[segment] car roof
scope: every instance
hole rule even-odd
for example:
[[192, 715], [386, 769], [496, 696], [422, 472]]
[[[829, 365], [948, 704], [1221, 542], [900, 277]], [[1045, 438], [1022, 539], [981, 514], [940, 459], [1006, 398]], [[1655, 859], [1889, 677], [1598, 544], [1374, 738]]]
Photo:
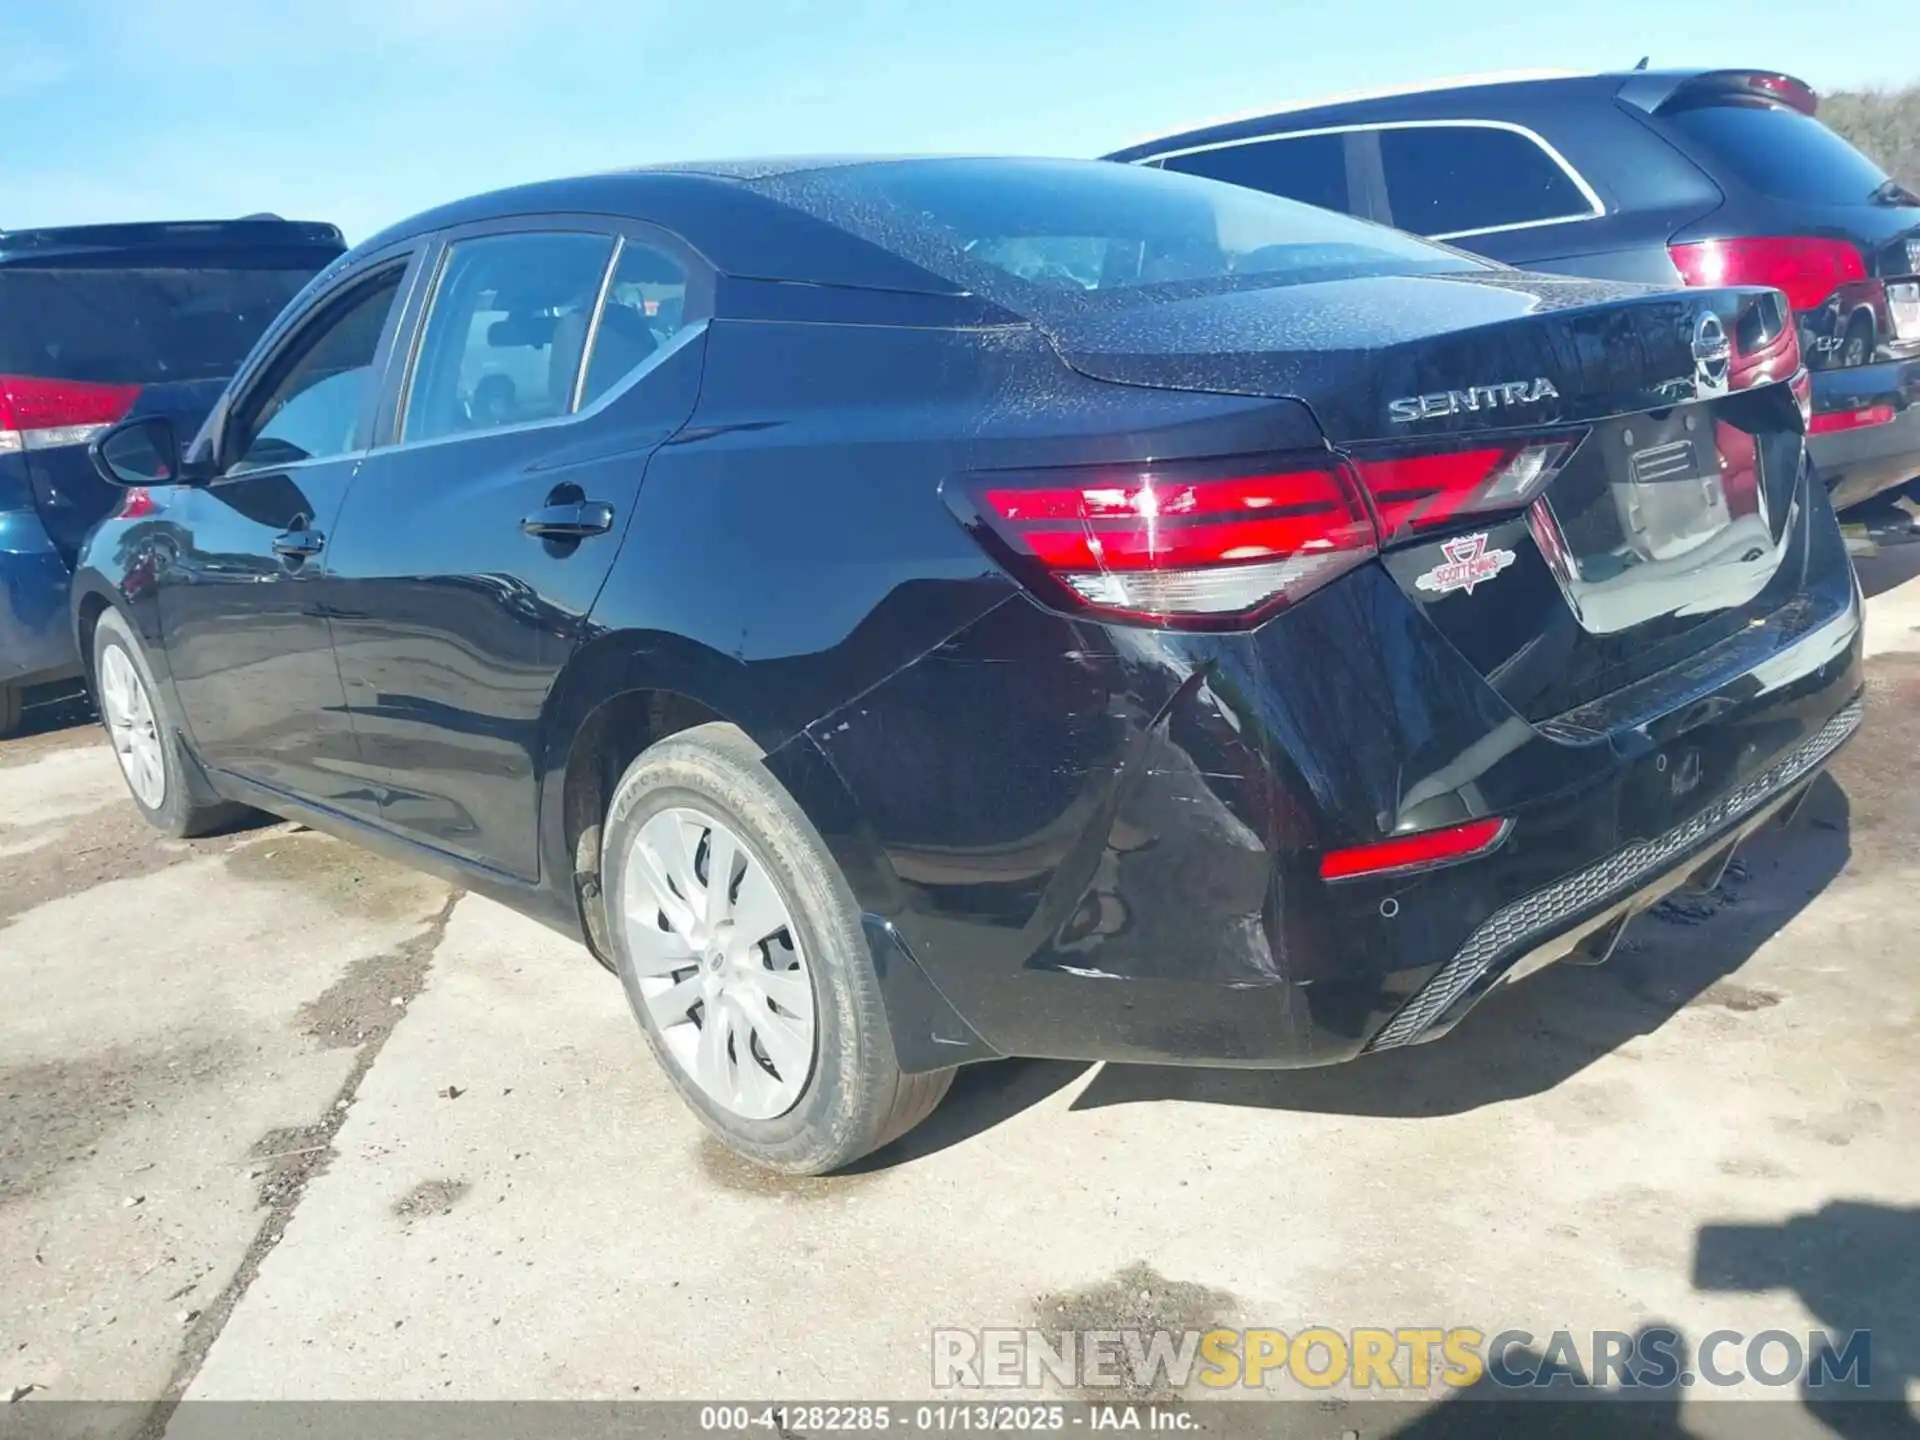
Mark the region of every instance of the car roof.
[[326, 222], [292, 221], [265, 213], [230, 219], [143, 222], [0, 230], [0, 264], [45, 264], [58, 260], [85, 260], [92, 263], [164, 253], [174, 255], [230, 250], [342, 251], [346, 245], [338, 227]]
[[1305, 99], [1139, 139], [1106, 155], [1107, 160], [1137, 160], [1179, 149], [1247, 139], [1283, 130], [1289, 132], [1397, 119], [1467, 117], [1477, 110], [1546, 101], [1558, 105], [1572, 99], [1610, 100], [1630, 90], [1635, 104], [1650, 110], [1681, 84], [1714, 71], [1703, 68], [1585, 72], [1565, 70], [1528, 70], [1445, 78], [1423, 83]]
[[676, 235], [695, 248], [719, 272], [733, 277], [954, 295], [964, 290], [896, 253], [789, 204], [758, 187], [760, 182], [831, 170], [889, 164], [979, 157], [904, 155], [839, 156], [827, 155], [662, 163], [523, 185], [462, 199], [401, 221], [355, 247], [345, 264], [431, 232], [495, 220], [546, 215], [592, 215], [652, 223]]

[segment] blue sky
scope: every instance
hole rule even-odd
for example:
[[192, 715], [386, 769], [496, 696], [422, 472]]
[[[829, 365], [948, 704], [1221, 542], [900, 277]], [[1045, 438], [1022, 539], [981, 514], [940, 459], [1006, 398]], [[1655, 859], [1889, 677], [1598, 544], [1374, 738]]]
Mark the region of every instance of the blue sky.
[[0, 228], [122, 219], [218, 216], [263, 209], [338, 222], [353, 239], [443, 200], [516, 182], [658, 159], [846, 151], [947, 151], [1094, 154], [1147, 133], [1327, 92], [1513, 67], [1615, 68], [1651, 51], [1656, 64], [1747, 64], [1788, 69], [1823, 89], [1920, 79], [1920, 59], [1859, 42], [1885, 21], [1865, 0], [1612, 0], [1565, 6], [1439, 5], [1408, 0], [1240, 3], [1229, 0], [534, 0], [0, 0]]

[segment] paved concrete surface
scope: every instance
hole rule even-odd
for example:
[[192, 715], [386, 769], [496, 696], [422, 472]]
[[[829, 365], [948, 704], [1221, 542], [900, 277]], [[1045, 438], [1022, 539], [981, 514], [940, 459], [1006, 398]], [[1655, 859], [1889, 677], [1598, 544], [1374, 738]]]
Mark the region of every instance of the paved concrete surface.
[[[1792, 829], [1757, 837], [1719, 895], [1642, 920], [1609, 967], [1552, 970], [1493, 998], [1447, 1041], [1334, 1070], [1270, 1074], [1012, 1063], [968, 1071], [934, 1120], [856, 1175], [796, 1183], [751, 1174], [710, 1143], [653, 1070], [616, 986], [575, 947], [504, 911], [286, 825], [176, 846], [142, 832], [92, 728], [57, 729], [0, 750], [0, 1392], [37, 1385], [32, 1397], [909, 1397], [931, 1394], [929, 1332], [940, 1326], [1205, 1324], [1614, 1329], [1874, 1329], [1875, 1388], [1920, 1399], [1920, 1124], [1913, 1102], [1919, 1017], [1920, 544], [1862, 560], [1873, 654], [1871, 721]], [[1690, 1396], [1680, 1415], [1689, 1433], [1744, 1433], [1747, 1418]]]

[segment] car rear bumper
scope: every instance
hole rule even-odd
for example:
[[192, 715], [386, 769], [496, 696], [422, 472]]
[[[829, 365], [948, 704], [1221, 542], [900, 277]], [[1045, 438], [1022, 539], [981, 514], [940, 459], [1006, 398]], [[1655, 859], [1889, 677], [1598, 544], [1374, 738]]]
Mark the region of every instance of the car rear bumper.
[[0, 511], [0, 685], [27, 685], [60, 680], [80, 673], [68, 612], [71, 575], [67, 563], [49, 540], [36, 512], [31, 511]]
[[1814, 414], [1852, 411], [1875, 404], [1891, 404], [1896, 413], [1888, 423], [1808, 437], [1808, 451], [1837, 508], [1847, 508], [1920, 476], [1920, 359], [1813, 372]]
[[[1617, 936], [1617, 925], [1688, 879], [1718, 870], [1734, 843], [1804, 793], [1858, 721], [1862, 682], [1859, 591], [1828, 505], [1816, 495], [1807, 508], [1804, 583], [1787, 605], [1681, 667], [1555, 719], [1529, 724], [1433, 632], [1380, 566], [1364, 567], [1249, 635], [1176, 635], [1069, 621], [1016, 598], [807, 730], [849, 796], [854, 817], [818, 818], [864, 908], [901, 946], [945, 1012], [979, 1053], [1275, 1068], [1327, 1063], [1441, 1034], [1503, 977]], [[1512, 828], [1494, 853], [1434, 871], [1326, 883], [1317, 866], [1323, 852], [1382, 834], [1416, 797], [1426, 813], [1452, 797], [1469, 813], [1508, 816]]]
[[1550, 885], [1501, 907], [1477, 927], [1464, 945], [1366, 1043], [1368, 1053], [1436, 1038], [1451, 1028], [1479, 998], [1499, 984], [1518, 979], [1556, 961], [1578, 956], [1593, 964], [1606, 960], [1628, 921], [1674, 891], [1685, 887], [1712, 888], [1740, 841], [1784, 812], [1790, 816], [1823, 766], [1860, 725], [1864, 708], [1856, 697], [1823, 726], [1759, 772], [1662, 835], [1632, 843]]

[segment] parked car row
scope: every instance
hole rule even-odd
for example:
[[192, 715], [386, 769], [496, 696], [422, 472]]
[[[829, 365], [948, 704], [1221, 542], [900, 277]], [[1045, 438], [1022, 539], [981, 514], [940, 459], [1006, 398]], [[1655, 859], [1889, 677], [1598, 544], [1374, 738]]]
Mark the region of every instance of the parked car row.
[[738, 1153], [789, 1172], [841, 1167], [918, 1122], [964, 1063], [1007, 1054], [1269, 1067], [1329, 1063], [1436, 1038], [1496, 987], [1555, 959], [1605, 960], [1632, 917], [1676, 886], [1711, 884], [1749, 832], [1792, 809], [1861, 720], [1860, 596], [1826, 490], [1806, 460], [1809, 329], [1775, 285], [1648, 286], [1514, 269], [1345, 214], [1164, 167], [1085, 160], [763, 161], [650, 169], [521, 187], [424, 213], [354, 247], [273, 320], [195, 434], [156, 413], [94, 435], [92, 461], [129, 499], [81, 544], [72, 580], [74, 630], [135, 803], [163, 831], [191, 835], [258, 806], [441, 872], [581, 939], [618, 972], [649, 1046], [695, 1112]]
[[20, 723], [23, 699], [33, 687], [80, 677], [69, 612], [69, 575], [86, 534], [120, 499], [88, 462], [87, 443], [99, 430], [130, 415], [165, 414], [191, 432], [264, 329], [312, 276], [346, 249], [336, 227], [258, 217], [225, 222], [111, 225], [0, 232], [0, 738]]
[[[1776, 71], [1718, 70], [1594, 74], [1534, 73], [1319, 102], [1157, 137], [1108, 158], [1202, 175], [1377, 221], [1525, 269], [1664, 285], [1765, 284], [1781, 289], [1792, 305], [1813, 384], [1810, 453], [1837, 506], [1848, 507], [1920, 476], [1920, 202], [1819, 122], [1812, 89]], [[112, 503], [84, 460], [84, 442], [103, 425], [134, 413], [167, 412], [189, 433], [273, 314], [344, 247], [334, 227], [255, 217], [240, 222], [99, 226], [0, 234], [0, 737], [13, 731], [30, 690], [82, 674], [67, 625], [67, 576], [80, 540]], [[529, 377], [499, 369], [462, 403], [512, 410]], [[1007, 261], [1017, 269], [1073, 271], [1075, 240], [1060, 236]]]
[[1792, 304], [1813, 383], [1810, 453], [1842, 509], [1920, 476], [1920, 199], [1816, 119], [1817, 97], [1805, 82], [1773, 71], [1712, 70], [1511, 76], [1304, 106], [1162, 136], [1117, 151], [1110, 158], [1217, 178], [1378, 221], [1532, 271], [1673, 285], [1762, 284], [1780, 289]]

